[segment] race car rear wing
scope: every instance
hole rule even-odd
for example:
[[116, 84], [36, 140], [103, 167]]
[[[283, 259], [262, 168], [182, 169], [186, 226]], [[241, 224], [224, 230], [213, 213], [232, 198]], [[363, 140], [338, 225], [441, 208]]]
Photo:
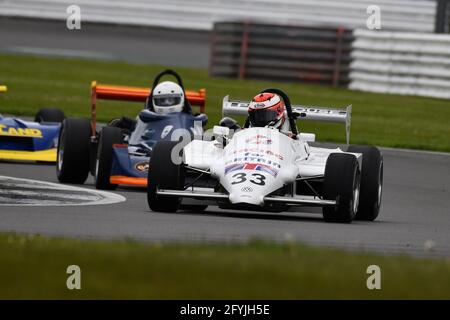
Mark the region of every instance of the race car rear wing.
[[[111, 85], [99, 84], [94, 80], [91, 84], [91, 111], [93, 135], [95, 135], [96, 129], [96, 118], [97, 100], [115, 100], [124, 101], [145, 102], [151, 92], [151, 88], [133, 87]], [[206, 92], [204, 88], [197, 91], [186, 90], [185, 92], [188, 100], [192, 106], [199, 106], [201, 114], [205, 112]]]
[[[352, 106], [350, 105], [343, 109], [327, 108], [311, 106], [297, 105], [292, 105], [292, 110], [295, 115], [297, 115], [296, 120], [299, 121], [307, 120], [324, 122], [341, 123], [345, 124], [346, 128], [346, 138], [347, 144], [349, 144], [350, 138], [350, 134], [351, 116]], [[224, 116], [248, 116], [248, 109], [249, 101], [230, 101], [228, 96], [223, 97], [222, 114]]]

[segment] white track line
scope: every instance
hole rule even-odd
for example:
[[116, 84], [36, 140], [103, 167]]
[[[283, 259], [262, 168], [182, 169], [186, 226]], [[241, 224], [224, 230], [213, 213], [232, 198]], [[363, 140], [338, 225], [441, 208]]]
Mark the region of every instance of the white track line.
[[[74, 199], [72, 200], [87, 201], [95, 201], [103, 198], [102, 196], [95, 194], [89, 193], [91, 194], [80, 195], [68, 193], [58, 193], [42, 192], [18, 190], [7, 189], [5, 190], [0, 189], [0, 195], [6, 196], [10, 195], [27, 196], [34, 196], [37, 198], [40, 196], [59, 198], [62, 200], [68, 199], [69, 200]], [[1, 182], [0, 185], [1, 188]], [[52, 189], [55, 190], [57, 189]]]
[[[55, 200], [48, 200], [48, 201], [36, 199], [33, 203], [29, 202], [33, 199], [19, 199], [14, 203], [0, 203], [0, 206], [76, 206], [97, 205], [112, 204], [126, 201], [126, 198], [120, 195], [114, 193], [65, 185], [42, 181], [27, 179], [9, 177], [0, 175], [0, 189], [2, 185], [2, 180], [6, 182], [8, 185], [17, 181], [19, 185], [28, 185], [26, 186], [34, 185], [37, 187], [49, 187], [49, 191], [48, 195], [58, 197], [58, 193], [52, 193], [51, 190], [56, 190], [67, 191], [69, 195], [68, 198], [83, 201], [79, 203], [73, 203], [55, 202]], [[90, 200], [86, 198], [90, 196], [82, 195], [70, 194], [70, 191], [77, 192], [90, 193], [96, 200]], [[5, 190], [2, 190], [2, 194], [9, 193]], [[0, 201], [6, 199], [1, 196]], [[29, 191], [18, 191], [27, 193]], [[10, 201], [14, 201], [14, 199], [7, 199]]]
[[49, 190], [61, 190], [61, 185], [59, 184], [51, 185], [47, 185], [37, 184], [39, 185], [34, 184], [30, 185], [30, 182], [24, 183], [18, 183], [1, 181], [1, 186], [4, 187], [14, 188], [18, 189], [23, 188], [30, 188], [37, 187], [38, 189]]
[[[0, 202], [4, 202], [0, 204], [0, 206], [39, 206], [37, 205], [36, 204], [36, 199], [15, 199], [16, 204], [10, 204], [4, 203], [12, 200], [10, 199], [12, 198], [8, 198], [0, 196]], [[51, 200], [46, 200], [46, 202], [45, 206], [58, 206], [62, 205], [61, 201]], [[43, 206], [45, 205], [40, 205]]]

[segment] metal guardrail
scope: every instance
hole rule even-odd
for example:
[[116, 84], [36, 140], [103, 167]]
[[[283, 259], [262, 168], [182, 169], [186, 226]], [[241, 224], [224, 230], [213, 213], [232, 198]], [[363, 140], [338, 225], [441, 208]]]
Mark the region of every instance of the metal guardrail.
[[352, 89], [375, 92], [426, 96], [440, 98], [450, 98], [450, 35], [444, 34], [416, 33], [373, 31], [361, 29], [351, 31], [341, 28], [327, 28], [273, 25], [244, 22], [224, 22], [216, 24], [212, 34], [210, 74], [214, 76], [244, 78], [310, 82], [338, 86], [347, 86]]
[[334, 27], [341, 26], [352, 29], [365, 27], [368, 15], [366, 11], [369, 5], [378, 5], [381, 9], [383, 30], [401, 30], [425, 32], [433, 32], [435, 27], [436, 5], [436, 0], [276, 0], [170, 0], [40, 0], [0, 0], [0, 16], [14, 16], [63, 20], [67, 18], [66, 8], [70, 5], [75, 4], [80, 6], [83, 21], [119, 24], [207, 30], [212, 30], [215, 22], [226, 21], [237, 21], [249, 19], [256, 22], [286, 24], [296, 24], [312, 26], [329, 26]]
[[258, 24], [246, 22], [224, 22], [215, 24], [211, 39], [210, 74], [214, 76], [277, 80], [286, 81], [302, 81], [329, 84], [335, 86], [348, 84], [349, 80], [348, 75], [349, 71], [351, 44], [353, 40], [352, 31], [341, 28], [329, 28], [286, 26], [263, 24]]
[[437, 34], [391, 32], [375, 32], [364, 30], [354, 30], [355, 39], [351, 55], [353, 61], [350, 65], [350, 83], [348, 88], [365, 91], [413, 95], [450, 99], [450, 35]]

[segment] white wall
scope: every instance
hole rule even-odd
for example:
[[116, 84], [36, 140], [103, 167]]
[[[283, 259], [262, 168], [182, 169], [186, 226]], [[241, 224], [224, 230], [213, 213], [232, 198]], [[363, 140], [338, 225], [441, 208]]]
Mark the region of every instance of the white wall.
[[67, 18], [66, 7], [72, 4], [78, 4], [81, 8], [83, 21], [138, 25], [211, 30], [214, 22], [218, 21], [251, 19], [260, 21], [287, 24], [320, 25], [339, 25], [351, 28], [364, 28], [367, 17], [366, 9], [370, 5], [379, 5], [381, 9], [382, 28], [386, 30], [405, 30], [410, 31], [433, 32], [434, 26], [436, 4], [435, 0], [281, 0], [0, 0], [0, 15], [7, 16], [16, 16], [53, 19], [63, 19]]
[[355, 40], [353, 44], [352, 54], [353, 61], [350, 66], [350, 76], [351, 82], [349, 86], [352, 89], [375, 92], [404, 94], [444, 98], [450, 98], [450, 35], [418, 33], [390, 32], [376, 32], [365, 30], [354, 30]]

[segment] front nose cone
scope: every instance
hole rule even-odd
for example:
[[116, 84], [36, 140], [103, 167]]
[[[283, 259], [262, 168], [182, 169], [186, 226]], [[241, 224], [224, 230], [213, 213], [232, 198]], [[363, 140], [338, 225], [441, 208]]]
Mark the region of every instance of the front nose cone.
[[[230, 193], [229, 198], [229, 199], [232, 204], [241, 203], [245, 203], [259, 206], [263, 206], [264, 202], [264, 200], [263, 202], [264, 196], [255, 194], [255, 193], [250, 191], [246, 192], [241, 191], [239, 192], [234, 192]], [[246, 188], [246, 187], [243, 187], [243, 189]]]

